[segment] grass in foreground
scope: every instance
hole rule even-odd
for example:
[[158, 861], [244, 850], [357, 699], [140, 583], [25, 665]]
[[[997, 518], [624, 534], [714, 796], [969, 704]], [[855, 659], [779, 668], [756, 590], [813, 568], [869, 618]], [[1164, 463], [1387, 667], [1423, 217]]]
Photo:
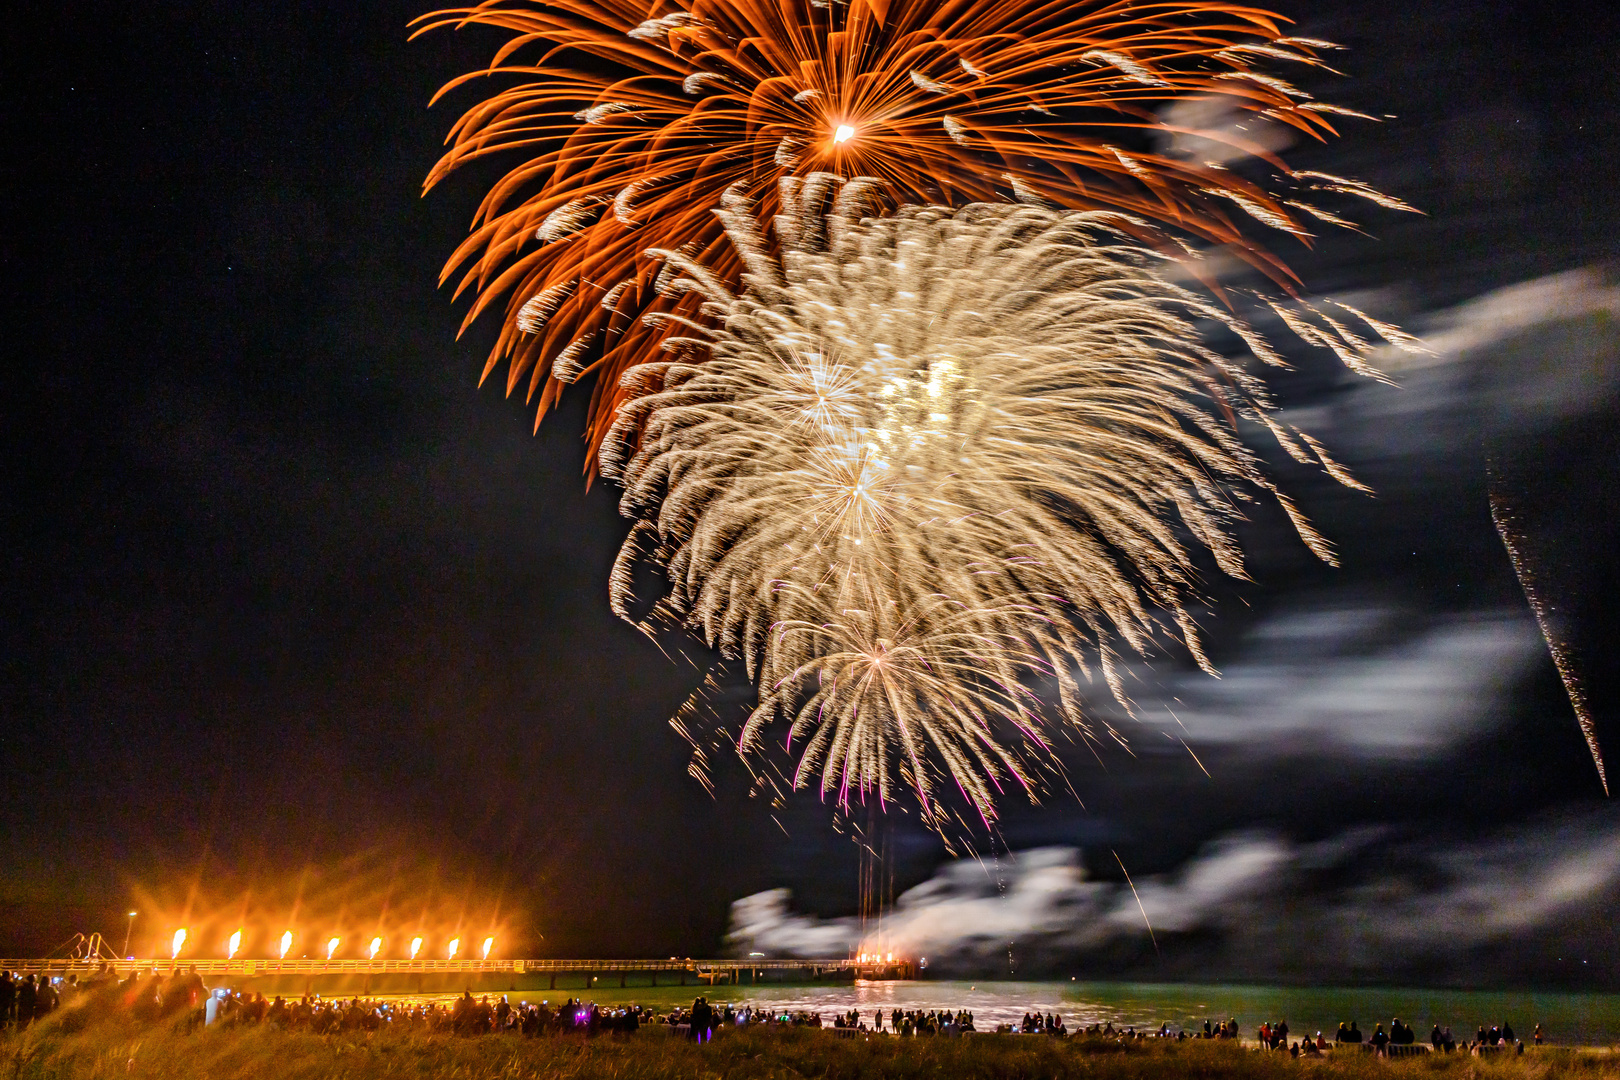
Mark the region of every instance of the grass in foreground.
[[1532, 1080], [1568, 1076], [1592, 1080], [1620, 1080], [1620, 1057], [1600, 1051], [1551, 1050], [1480, 1059], [1458, 1054], [1389, 1061], [1359, 1055], [1297, 1060], [1222, 1043], [1153, 1041], [1127, 1044], [1097, 1040], [1056, 1040], [1031, 1036], [839, 1039], [829, 1032], [805, 1029], [726, 1032], [702, 1047], [654, 1029], [630, 1038], [484, 1036], [469, 1038], [404, 1031], [318, 1035], [256, 1027], [186, 1033], [183, 1025], [147, 1028], [112, 1019], [74, 1033], [57, 1024], [0, 1039], [0, 1080], [416, 1080], [959, 1080], [1182, 1080], [1248, 1080], [1428, 1080]]

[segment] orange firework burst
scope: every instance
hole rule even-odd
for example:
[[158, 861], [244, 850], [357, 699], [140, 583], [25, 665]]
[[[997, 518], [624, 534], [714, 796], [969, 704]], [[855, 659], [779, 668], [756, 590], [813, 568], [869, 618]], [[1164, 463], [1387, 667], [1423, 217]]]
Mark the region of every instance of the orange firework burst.
[[[1306, 199], [1322, 192], [1365, 198], [1395, 209], [1411, 209], [1355, 180], [1294, 170], [1233, 125], [1207, 131], [1171, 106], [1218, 101], [1220, 109], [1321, 139], [1334, 134], [1333, 117], [1360, 114], [1321, 102], [1259, 66], [1290, 63], [1320, 68], [1329, 43], [1286, 35], [1279, 15], [1213, 0], [1078, 0], [1064, 5], [1024, 0], [634, 0], [492, 0], [418, 19], [418, 31], [483, 23], [511, 34], [488, 66], [451, 81], [440, 94], [487, 75], [520, 77], [468, 110], [451, 130], [450, 148], [426, 179], [429, 189], [459, 166], [492, 154], [518, 150], [526, 157], [493, 187], [443, 274], [477, 295], [466, 322], [503, 303], [506, 316], [483, 377], [506, 362], [508, 395], [522, 386], [542, 417], [566, 384], [597, 372], [588, 436], [594, 452], [624, 396], [618, 377], [679, 331], [674, 322], [642, 323], [648, 310], [697, 315], [698, 298], [669, 290], [647, 248], [683, 251], [725, 279], [743, 269], [712, 210], [730, 185], [745, 181], [758, 193], [760, 221], [771, 221], [780, 177], [815, 172], [878, 177], [894, 204], [1045, 198], [1069, 208], [1122, 211], [1143, 231], [1150, 220], [1208, 244], [1225, 245], [1281, 281], [1288, 270], [1248, 233], [1253, 222], [1306, 239], [1307, 225], [1351, 223]], [[1225, 168], [1222, 159], [1259, 156], [1281, 174], [1281, 186], [1269, 190]]]

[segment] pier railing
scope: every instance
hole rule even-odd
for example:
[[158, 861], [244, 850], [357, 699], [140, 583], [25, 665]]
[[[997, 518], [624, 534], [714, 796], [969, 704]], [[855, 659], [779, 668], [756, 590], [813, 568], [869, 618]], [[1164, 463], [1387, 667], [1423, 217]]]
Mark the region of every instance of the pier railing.
[[735, 978], [751, 971], [801, 971], [814, 976], [851, 972], [858, 977], [910, 978], [909, 962], [865, 963], [851, 959], [748, 958], [744, 959], [706, 959], [674, 958], [661, 960], [473, 959], [254, 959], [182, 958], [176, 959], [0, 959], [0, 969], [26, 974], [83, 975], [106, 968], [121, 976], [134, 972], [156, 971], [163, 974], [193, 970], [204, 976], [435, 974], [562, 974], [651, 972], [690, 973], [702, 978], [725, 977]]

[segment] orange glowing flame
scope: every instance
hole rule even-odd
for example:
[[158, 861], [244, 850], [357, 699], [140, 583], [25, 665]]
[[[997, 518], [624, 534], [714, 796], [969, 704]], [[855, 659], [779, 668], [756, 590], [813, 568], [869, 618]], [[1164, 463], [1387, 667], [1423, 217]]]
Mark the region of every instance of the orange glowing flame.
[[453, 960], [459, 950], [460, 938], [454, 938], [449, 941], [447, 948], [447, 960]]
[[482, 948], [482, 959], [488, 960], [494, 944], [494, 937], [489, 937], [484, 940]]
[[423, 938], [419, 936], [412, 939], [409, 955], [412, 960], [416, 959], [423, 943]]
[[374, 937], [371, 941], [368, 952], [368, 959], [375, 959], [382, 946], [382, 939], [379, 937]]
[[292, 931], [288, 930], [283, 933], [280, 939], [280, 958], [285, 959], [290, 949], [293, 939]]
[[233, 959], [239, 950], [241, 943], [243, 931], [239, 929], [230, 936], [228, 943], [228, 959]]
[[172, 940], [171, 958], [177, 958], [187, 938], [187, 931], [183, 928], [175, 931]]
[[335, 936], [330, 938], [327, 944], [327, 950], [326, 955], [328, 960], [330, 960], [340, 944], [341, 939]]

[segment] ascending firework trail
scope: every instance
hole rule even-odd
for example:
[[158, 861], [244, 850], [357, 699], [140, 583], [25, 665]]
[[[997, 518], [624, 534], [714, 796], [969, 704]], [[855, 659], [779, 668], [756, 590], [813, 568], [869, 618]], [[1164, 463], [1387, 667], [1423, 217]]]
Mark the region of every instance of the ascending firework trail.
[[1609, 794], [1604, 761], [1582, 684], [1568, 645], [1557, 631], [1549, 615], [1549, 610], [1538, 590], [1535, 563], [1528, 551], [1520, 521], [1494, 463], [1487, 459], [1490, 507], [1493, 521], [1509, 556], [1517, 578], [1537, 621], [1558, 671], [1595, 765], [1605, 795]]

